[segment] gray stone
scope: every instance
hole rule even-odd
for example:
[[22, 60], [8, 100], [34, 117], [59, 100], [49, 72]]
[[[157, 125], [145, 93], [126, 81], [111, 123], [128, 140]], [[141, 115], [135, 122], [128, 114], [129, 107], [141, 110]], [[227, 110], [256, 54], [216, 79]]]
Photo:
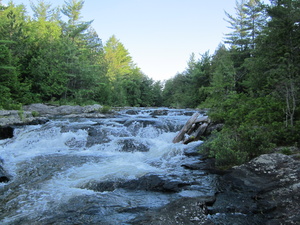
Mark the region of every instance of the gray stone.
[[217, 197], [217, 201], [210, 210], [210, 214], [225, 213], [240, 213], [260, 217], [265, 221], [264, 224], [299, 224], [300, 220], [299, 214], [300, 210], [300, 161], [294, 159], [290, 156], [276, 153], [262, 155], [245, 164], [233, 168], [231, 172], [223, 176], [220, 181], [220, 192]]
[[183, 198], [178, 200], [177, 200], [158, 210], [158, 211], [146, 213], [146, 214], [131, 221], [130, 224], [137, 225], [143, 224], [154, 225], [172, 225], [176, 224], [185, 225], [192, 225], [199, 224], [210, 225], [214, 224], [206, 215], [206, 203], [200, 198]]

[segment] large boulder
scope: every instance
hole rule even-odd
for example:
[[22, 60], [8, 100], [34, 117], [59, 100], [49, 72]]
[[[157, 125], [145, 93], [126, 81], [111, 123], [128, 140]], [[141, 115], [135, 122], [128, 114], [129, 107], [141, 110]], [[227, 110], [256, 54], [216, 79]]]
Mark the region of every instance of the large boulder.
[[265, 224], [299, 224], [300, 220], [300, 161], [293, 159], [293, 157], [276, 153], [262, 155], [241, 166], [236, 167], [229, 173], [223, 176], [220, 182], [220, 188], [221, 192], [217, 195], [217, 200], [210, 210], [211, 214], [215, 215], [219, 213], [238, 213], [252, 215], [255, 217], [259, 217], [265, 220]]

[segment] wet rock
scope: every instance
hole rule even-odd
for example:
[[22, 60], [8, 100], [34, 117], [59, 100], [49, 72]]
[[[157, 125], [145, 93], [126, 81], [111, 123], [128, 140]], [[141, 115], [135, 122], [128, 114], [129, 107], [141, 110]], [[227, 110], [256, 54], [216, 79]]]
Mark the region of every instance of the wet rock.
[[127, 110], [126, 113], [126, 114], [131, 115], [136, 115], [140, 112], [137, 110], [129, 109], [131, 110]]
[[148, 119], [140, 119], [134, 118], [136, 119], [132, 119], [125, 121], [124, 125], [128, 127], [131, 126], [138, 124], [139, 125], [142, 127], [146, 127], [150, 125], [154, 126], [159, 128], [163, 126], [164, 125], [160, 122], [156, 120]]
[[101, 182], [91, 181], [81, 187], [82, 189], [86, 189], [91, 190], [98, 192], [111, 191], [115, 191], [113, 190], [117, 189], [121, 182], [122, 181], [105, 181]]
[[152, 225], [172, 225], [176, 224], [185, 225], [192, 225], [199, 224], [210, 225], [214, 224], [206, 215], [207, 211], [205, 202], [200, 198], [183, 198], [172, 202], [166, 206], [154, 212], [150, 212], [140, 217], [138, 217], [131, 221], [130, 224], [135, 225], [145, 225], [143, 224]]
[[130, 180], [123, 180], [121, 179], [113, 181], [102, 181], [98, 182], [96, 181], [92, 181], [82, 186], [81, 188], [95, 191], [99, 192], [108, 191], [113, 191], [118, 188], [121, 188], [129, 190], [141, 190], [145, 191], [166, 192], [179, 192], [184, 187], [189, 185], [189, 183], [185, 183], [180, 180], [171, 179], [166, 177], [153, 174], [149, 174], [151, 175], [146, 175], [136, 179]]
[[155, 117], [157, 116], [168, 115], [168, 110], [155, 110], [149, 114], [152, 116]]
[[94, 145], [99, 144], [107, 143], [112, 140], [109, 137], [109, 132], [105, 129], [100, 129], [97, 127], [89, 127], [88, 129], [87, 127], [88, 135], [87, 141], [86, 143], [86, 147], [90, 147]]
[[9, 176], [2, 166], [0, 164], [0, 183], [5, 183], [9, 181], [10, 180]]
[[119, 187], [126, 189], [133, 190], [144, 190], [148, 191], [167, 192], [176, 192], [180, 191], [183, 187], [189, 185], [189, 183], [184, 183], [183, 181], [179, 180], [172, 180], [162, 176], [151, 174], [150, 175], [146, 175], [141, 177], [137, 179], [127, 181], [119, 185]]
[[13, 136], [14, 128], [10, 126], [6, 126], [8, 127], [0, 127], [0, 139], [5, 139], [14, 137]]
[[149, 145], [145, 144], [140, 142], [135, 139], [131, 138], [125, 138], [127, 139], [122, 139], [118, 140], [118, 142], [119, 150], [123, 152], [148, 152], [149, 150]]

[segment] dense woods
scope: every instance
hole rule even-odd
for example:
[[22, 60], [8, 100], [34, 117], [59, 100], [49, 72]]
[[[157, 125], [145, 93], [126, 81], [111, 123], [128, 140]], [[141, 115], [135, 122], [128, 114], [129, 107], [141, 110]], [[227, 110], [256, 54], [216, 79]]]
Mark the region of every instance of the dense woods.
[[299, 105], [300, 83], [300, 2], [293, 0], [273, 0], [270, 5], [264, 5], [260, 0], [241, 0], [236, 3], [236, 15], [226, 14], [226, 19], [232, 32], [226, 35], [224, 43], [220, 45], [214, 54], [204, 53], [198, 60], [193, 53], [188, 63], [187, 69], [166, 82], [163, 92], [164, 102], [167, 106], [209, 108], [209, 117], [215, 122], [224, 124], [222, 131], [215, 133], [213, 137], [203, 145], [203, 151], [216, 158], [217, 166], [226, 167], [242, 163], [261, 154], [266, 153], [278, 146], [284, 146], [282, 152], [291, 153], [291, 146], [299, 147], [300, 135], [300, 109]]
[[[21, 105], [36, 102], [79, 104], [87, 104], [95, 102], [106, 105], [119, 106], [163, 106], [183, 108], [208, 108], [210, 117], [213, 122], [225, 124], [223, 130], [215, 133], [212, 140], [207, 141], [203, 149], [211, 156], [215, 157], [219, 166], [224, 167], [242, 163], [256, 156], [269, 151], [276, 146], [299, 146], [300, 134], [300, 116], [299, 99], [300, 89], [300, 2], [296, 0], [272, 0], [267, 5], [258, 0], [241, 0], [236, 3], [236, 15], [224, 14], [232, 32], [225, 35], [224, 40], [212, 55], [208, 52], [201, 54], [199, 58], [195, 54], [191, 54], [186, 70], [163, 82], [150, 79], [134, 63], [127, 49], [114, 35], [103, 45], [101, 39], [92, 27], [92, 21], [81, 21], [80, 12], [85, 3], [81, 0], [68, 0], [60, 9], [41, 0], [36, 4], [32, 3], [33, 17], [28, 16], [24, 5], [15, 5], [11, 2], [8, 6], [0, 5], [0, 108], [10, 109], [14, 108], [18, 109]], [[61, 20], [61, 15], [66, 15], [68, 21]]]
[[[121, 106], [150, 106], [161, 105], [161, 84], [147, 77], [133, 62], [128, 51], [114, 35], [103, 45], [101, 39], [92, 27], [92, 21], [81, 21], [81, 11], [84, 6], [84, 0], [67, 0], [61, 8], [55, 7], [43, 0], [31, 4], [33, 17], [29, 16], [24, 5], [16, 5], [11, 1], [7, 7], [0, 3], [0, 108], [10, 109], [14, 108], [18, 109], [21, 105], [36, 102], [43, 102], [59, 104], [89, 104], [94, 102], [106, 105]], [[60, 19], [64, 15], [66, 21]]]

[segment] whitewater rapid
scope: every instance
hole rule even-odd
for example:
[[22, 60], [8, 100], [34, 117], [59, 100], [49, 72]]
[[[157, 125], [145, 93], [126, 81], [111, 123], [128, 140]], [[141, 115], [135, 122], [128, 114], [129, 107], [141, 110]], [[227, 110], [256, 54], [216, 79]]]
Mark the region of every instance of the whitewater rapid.
[[[201, 172], [191, 172], [182, 167], [182, 161], [187, 160], [187, 156], [183, 153], [188, 149], [195, 148], [200, 145], [201, 141], [191, 143], [187, 145], [171, 143], [173, 138], [194, 111], [160, 109], [159, 114], [153, 114], [159, 109], [138, 109], [134, 115], [128, 114], [126, 110], [111, 118], [54, 118], [45, 124], [15, 127], [14, 137], [10, 139], [0, 140], [0, 155], [5, 169], [11, 176], [11, 181], [7, 183], [0, 183], [1, 199], [0, 224], [73, 224], [80, 221], [90, 221], [85, 224], [125, 224], [132, 219], [150, 209], [158, 208], [182, 196], [195, 196], [204, 194], [192, 188], [169, 192], [153, 190], [141, 187], [134, 189], [135, 182], [145, 183], [144, 179], [154, 176], [164, 181], [182, 184], [190, 183], [201, 176]], [[203, 185], [209, 190], [209, 181], [201, 177]]]

